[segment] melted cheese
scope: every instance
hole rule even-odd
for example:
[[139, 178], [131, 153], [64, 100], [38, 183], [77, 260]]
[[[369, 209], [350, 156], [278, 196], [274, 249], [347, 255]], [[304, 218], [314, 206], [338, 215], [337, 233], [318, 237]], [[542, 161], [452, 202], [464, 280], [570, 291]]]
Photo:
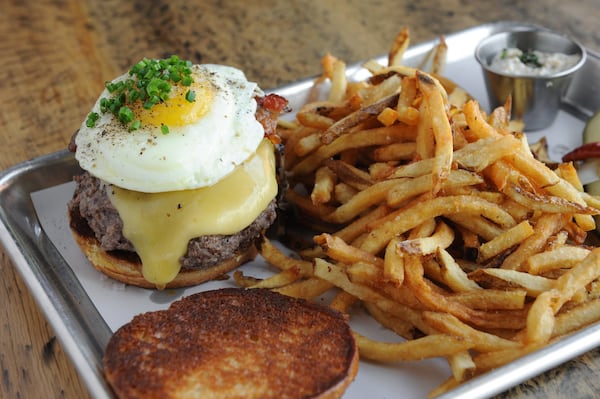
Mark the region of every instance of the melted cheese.
[[160, 193], [143, 193], [124, 189], [113, 186], [108, 196], [122, 218], [124, 236], [132, 242], [143, 264], [142, 272], [146, 280], [155, 284], [158, 288], [162, 288], [176, 276], [180, 269], [179, 259], [186, 253], [189, 240], [202, 235], [222, 234], [229, 235], [240, 231], [252, 223], [275, 196], [278, 188], [275, 173], [275, 161], [273, 145], [267, 140], [263, 140], [256, 153], [235, 170], [213, 186], [198, 189]]

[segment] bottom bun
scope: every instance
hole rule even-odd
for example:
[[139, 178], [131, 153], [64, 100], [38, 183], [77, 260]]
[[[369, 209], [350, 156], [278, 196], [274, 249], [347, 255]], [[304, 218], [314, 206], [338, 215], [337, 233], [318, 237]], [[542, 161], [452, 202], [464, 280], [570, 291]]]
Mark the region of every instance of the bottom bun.
[[140, 314], [116, 331], [109, 341], [104, 354], [104, 370], [107, 380], [119, 398], [159, 398], [163, 399], [196, 398], [332, 399], [341, 397], [357, 374], [359, 358], [357, 346], [348, 323], [342, 314], [332, 309], [303, 299], [293, 298], [265, 289], [224, 288], [190, 295], [172, 303], [168, 309]]
[[[95, 268], [106, 275], [114, 279], [127, 284], [145, 288], [157, 289], [156, 285], [146, 280], [142, 273], [142, 264], [137, 254], [126, 251], [105, 251], [87, 225], [87, 221], [70, 211], [69, 216], [69, 222], [71, 230], [76, 242], [84, 254]], [[163, 288], [179, 288], [197, 285], [204, 282], [215, 279], [245, 263], [255, 258], [258, 252], [256, 246], [252, 245], [244, 251], [241, 251], [231, 258], [209, 267], [200, 269], [182, 268], [175, 278]]]

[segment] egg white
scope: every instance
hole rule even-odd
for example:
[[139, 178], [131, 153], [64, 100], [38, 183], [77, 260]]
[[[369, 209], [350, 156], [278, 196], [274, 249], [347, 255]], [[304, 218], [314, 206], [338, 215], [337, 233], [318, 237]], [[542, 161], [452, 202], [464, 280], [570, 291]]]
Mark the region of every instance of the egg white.
[[[256, 84], [248, 81], [242, 71], [232, 67], [209, 64], [192, 66], [194, 79], [206, 79], [213, 88], [213, 99], [208, 111], [195, 122], [182, 126], [169, 126], [169, 133], [163, 134], [159, 127], [143, 124], [138, 130], [130, 131], [110, 113], [100, 113], [100, 99], [110, 97], [110, 93], [105, 89], [91, 111], [101, 115], [94, 128], [89, 128], [83, 123], [76, 137], [77, 150], [75, 156], [81, 167], [102, 180], [126, 189], [150, 193], [194, 189], [212, 185], [228, 174], [255, 152], [264, 136], [264, 129], [255, 117], [257, 104], [254, 98], [257, 94], [262, 94]], [[124, 80], [130, 77], [126, 74], [114, 80]]]

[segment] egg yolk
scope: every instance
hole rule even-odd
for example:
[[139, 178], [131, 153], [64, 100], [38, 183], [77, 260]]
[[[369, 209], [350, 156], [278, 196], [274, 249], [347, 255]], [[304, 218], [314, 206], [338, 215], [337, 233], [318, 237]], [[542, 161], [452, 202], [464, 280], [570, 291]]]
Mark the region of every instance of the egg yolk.
[[[149, 109], [145, 109], [142, 105], [133, 110], [137, 117], [143, 125], [148, 124], [158, 127], [162, 125], [166, 125], [170, 127], [177, 126], [183, 126], [191, 124], [202, 118], [210, 109], [214, 98], [214, 96], [210, 83], [194, 81], [191, 86], [173, 85], [171, 89], [170, 97], [167, 101], [156, 104]], [[195, 91], [195, 99], [191, 102], [186, 99], [186, 94], [188, 90]]]

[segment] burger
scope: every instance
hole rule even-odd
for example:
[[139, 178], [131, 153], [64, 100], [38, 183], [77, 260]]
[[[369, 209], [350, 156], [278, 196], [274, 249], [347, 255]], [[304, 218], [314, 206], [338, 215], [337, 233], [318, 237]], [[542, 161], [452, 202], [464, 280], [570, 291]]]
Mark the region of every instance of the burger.
[[247, 80], [243, 72], [233, 67], [209, 64], [196, 66], [175, 56], [164, 59], [143, 59], [132, 67], [129, 72], [109, 82], [69, 144], [83, 172], [74, 177], [76, 188], [68, 207], [70, 226], [77, 243], [95, 268], [115, 279], [131, 285], [160, 289], [195, 285], [222, 275], [256, 256], [256, 243], [275, 220], [278, 183], [276, 172], [275, 129], [278, 116], [287, 106], [287, 100], [274, 94], [265, 95], [256, 84]]

